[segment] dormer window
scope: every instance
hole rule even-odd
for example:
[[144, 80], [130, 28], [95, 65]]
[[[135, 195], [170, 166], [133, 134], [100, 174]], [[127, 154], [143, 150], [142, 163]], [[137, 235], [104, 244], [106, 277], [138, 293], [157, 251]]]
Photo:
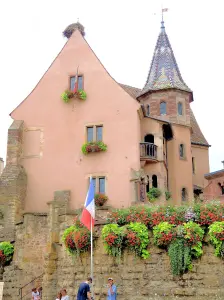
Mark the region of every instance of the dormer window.
[[167, 111], [166, 113], [166, 102], [161, 102], [160, 105], [160, 115], [166, 115]]
[[146, 113], [148, 117], [150, 114], [150, 106], [149, 103], [146, 107]]
[[[83, 90], [83, 77], [84, 76], [80, 75], [78, 77], [78, 90]], [[72, 76], [71, 78], [70, 76], [70, 90], [73, 91], [75, 86], [76, 78], [76, 76]]]
[[180, 101], [178, 104], [178, 115], [181, 115], [182, 117], [183, 113], [183, 105]]

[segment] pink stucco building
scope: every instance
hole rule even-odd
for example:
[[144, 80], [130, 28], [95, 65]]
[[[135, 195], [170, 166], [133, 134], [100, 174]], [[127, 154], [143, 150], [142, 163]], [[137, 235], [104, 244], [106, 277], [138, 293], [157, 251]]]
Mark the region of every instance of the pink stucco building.
[[205, 175], [206, 180], [208, 181], [206, 187], [205, 187], [203, 192], [204, 200], [206, 200], [208, 201], [213, 199], [220, 200], [223, 202], [224, 202], [224, 161], [222, 161], [223, 165], [223, 168], [217, 171], [206, 174]]
[[[208, 144], [199, 127], [190, 106], [193, 100], [193, 93], [183, 80], [162, 21], [160, 32], [145, 86], [141, 89], [118, 83], [109, 74], [84, 38], [84, 29], [80, 23], [73, 24], [64, 33], [69, 38], [61, 51], [32, 91], [22, 103], [11, 112], [13, 123], [9, 133], [16, 128], [20, 130], [19, 150], [12, 155], [13, 146], [8, 141], [8, 152], [7, 165], [22, 165], [27, 175], [27, 187], [25, 200], [23, 204], [24, 211], [43, 212], [47, 210], [47, 204], [53, 197], [54, 192], [58, 190], [71, 190], [70, 208], [75, 209], [83, 205], [86, 196], [90, 176], [95, 179], [96, 193], [105, 193], [108, 197], [108, 204], [114, 207], [126, 207], [141, 202], [147, 202], [146, 193], [153, 187], [158, 188], [161, 193], [158, 203], [166, 203], [165, 194], [169, 190], [173, 203], [178, 204], [192, 200], [195, 194], [201, 193], [207, 181], [203, 175], [209, 172]], [[76, 96], [66, 103], [60, 97], [65, 90], [73, 90], [78, 70], [78, 88], [86, 92], [87, 98], [83, 100]], [[100, 141], [107, 145], [107, 150], [83, 155], [82, 148], [84, 143]]]

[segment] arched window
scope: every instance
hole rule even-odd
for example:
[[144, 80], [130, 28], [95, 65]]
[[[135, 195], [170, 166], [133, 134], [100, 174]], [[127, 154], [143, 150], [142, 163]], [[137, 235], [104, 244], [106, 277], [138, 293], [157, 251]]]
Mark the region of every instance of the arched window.
[[150, 106], [149, 103], [146, 107], [146, 112], [148, 117], [150, 114]]
[[182, 188], [181, 193], [181, 195], [182, 201], [186, 201], [187, 199], [187, 192], [186, 188]]
[[160, 105], [160, 115], [166, 115], [166, 102], [161, 102]]
[[146, 143], [150, 143], [154, 144], [154, 135], [150, 134], [147, 134], [144, 139], [144, 140]]
[[185, 150], [184, 152], [184, 146], [185, 145], [181, 144], [179, 146], [179, 152], [180, 158], [184, 158], [185, 152], [184, 154]]
[[158, 186], [157, 177], [158, 176], [154, 175], [152, 177], [152, 187], [157, 188]]
[[148, 193], [150, 188], [149, 177], [147, 174], [147, 179], [146, 192]]
[[218, 185], [220, 186], [222, 195], [224, 195], [224, 184], [222, 185], [219, 181]]
[[183, 105], [180, 101], [178, 104], [178, 115], [183, 115]]

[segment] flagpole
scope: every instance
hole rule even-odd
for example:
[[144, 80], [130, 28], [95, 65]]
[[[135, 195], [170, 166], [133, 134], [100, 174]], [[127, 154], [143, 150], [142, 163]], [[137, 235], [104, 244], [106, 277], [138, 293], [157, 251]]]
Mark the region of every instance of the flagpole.
[[92, 295], [94, 299], [94, 291], [93, 287], [94, 283], [93, 274], [93, 230], [92, 221], [92, 217], [91, 220], [91, 276], [93, 284], [92, 285]]

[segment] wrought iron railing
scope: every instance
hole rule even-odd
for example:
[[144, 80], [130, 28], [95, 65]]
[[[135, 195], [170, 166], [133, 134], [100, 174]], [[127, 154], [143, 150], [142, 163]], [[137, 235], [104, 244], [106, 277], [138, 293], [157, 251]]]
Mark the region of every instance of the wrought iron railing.
[[140, 143], [140, 157], [143, 158], [148, 158], [157, 159], [157, 146], [155, 144], [151, 143], [143, 142], [144, 143]]
[[22, 300], [26, 300], [31, 299], [32, 289], [34, 288], [41, 287], [42, 285], [43, 278], [43, 274], [40, 275], [22, 287], [21, 287], [19, 291], [20, 299]]

